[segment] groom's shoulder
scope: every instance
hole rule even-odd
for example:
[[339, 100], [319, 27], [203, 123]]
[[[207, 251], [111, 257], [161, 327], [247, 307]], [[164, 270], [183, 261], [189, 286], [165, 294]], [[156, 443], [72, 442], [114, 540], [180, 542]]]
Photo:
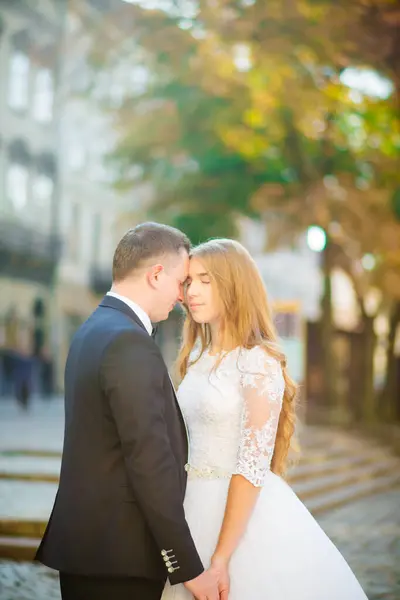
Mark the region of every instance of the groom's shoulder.
[[99, 306], [92, 314], [87, 321], [87, 332], [92, 331], [104, 336], [108, 339], [113, 339], [120, 336], [138, 338], [146, 340], [150, 337], [146, 330], [124, 313], [117, 310], [108, 309], [101, 306]]
[[109, 345], [118, 339], [136, 341], [143, 343], [151, 339], [147, 332], [134, 321], [120, 311], [103, 309], [100, 305], [78, 329], [74, 336], [73, 342], [78, 343], [86, 342], [90, 345], [94, 344], [98, 347], [104, 347]]

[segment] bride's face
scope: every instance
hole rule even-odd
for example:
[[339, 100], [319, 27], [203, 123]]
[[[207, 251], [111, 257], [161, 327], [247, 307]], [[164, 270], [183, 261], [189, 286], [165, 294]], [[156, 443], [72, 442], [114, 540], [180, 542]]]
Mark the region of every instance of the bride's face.
[[186, 285], [186, 300], [191, 315], [194, 321], [198, 323], [214, 323], [218, 321], [220, 317], [220, 304], [216, 292], [206, 268], [197, 258], [190, 259], [189, 274]]

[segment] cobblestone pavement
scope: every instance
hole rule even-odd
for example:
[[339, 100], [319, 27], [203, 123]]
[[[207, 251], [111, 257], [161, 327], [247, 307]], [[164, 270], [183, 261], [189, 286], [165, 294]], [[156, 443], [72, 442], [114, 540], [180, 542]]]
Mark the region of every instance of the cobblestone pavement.
[[[400, 489], [359, 501], [319, 518], [320, 524], [342, 552], [358, 578], [370, 600], [400, 600]], [[22, 563], [15, 563], [8, 561], [0, 561], [0, 600], [60, 600], [59, 586], [57, 573], [36, 564]]]
[[41, 565], [28, 563], [19, 563], [8, 561], [0, 560], [0, 600], [60, 600], [61, 598], [59, 587], [58, 573], [46, 568]]
[[382, 495], [374, 496], [357, 502], [320, 517], [319, 522], [329, 536], [340, 550], [357, 576], [370, 600], [400, 600], [400, 489]]

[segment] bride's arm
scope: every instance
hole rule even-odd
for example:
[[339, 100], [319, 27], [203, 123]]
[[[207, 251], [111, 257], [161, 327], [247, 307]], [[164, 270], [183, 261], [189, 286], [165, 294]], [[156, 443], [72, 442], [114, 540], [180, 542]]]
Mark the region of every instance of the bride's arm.
[[224, 518], [219, 537], [218, 543], [212, 558], [212, 564], [217, 567], [223, 567], [228, 565], [232, 555], [245, 531], [260, 491], [260, 488], [256, 487], [241, 475], [233, 475], [230, 484]]
[[268, 356], [262, 348], [258, 347], [246, 352], [244, 370], [241, 377], [241, 391], [243, 399], [243, 415], [236, 470], [231, 479], [224, 518], [216, 548], [213, 557], [213, 564], [222, 568], [228, 565], [232, 555], [245, 531], [271, 463], [282, 402], [283, 382], [281, 368], [278, 362]]

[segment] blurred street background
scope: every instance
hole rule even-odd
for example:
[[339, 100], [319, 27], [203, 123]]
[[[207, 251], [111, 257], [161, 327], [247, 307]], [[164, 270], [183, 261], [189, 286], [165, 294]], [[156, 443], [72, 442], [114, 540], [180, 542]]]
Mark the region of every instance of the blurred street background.
[[[63, 438], [63, 369], [71, 338], [110, 287], [112, 252], [125, 230], [148, 218], [171, 224], [186, 232], [194, 244], [212, 237], [235, 237], [249, 249], [259, 266], [273, 306], [276, 325], [293, 376], [300, 385], [300, 457], [288, 480], [349, 561], [371, 599], [400, 600], [400, 8], [397, 0], [71, 0], [0, 0], [0, 600], [59, 600], [57, 575], [31, 562], [56, 492]], [[182, 314], [178, 306], [159, 328], [158, 342], [170, 368], [178, 349]]]

